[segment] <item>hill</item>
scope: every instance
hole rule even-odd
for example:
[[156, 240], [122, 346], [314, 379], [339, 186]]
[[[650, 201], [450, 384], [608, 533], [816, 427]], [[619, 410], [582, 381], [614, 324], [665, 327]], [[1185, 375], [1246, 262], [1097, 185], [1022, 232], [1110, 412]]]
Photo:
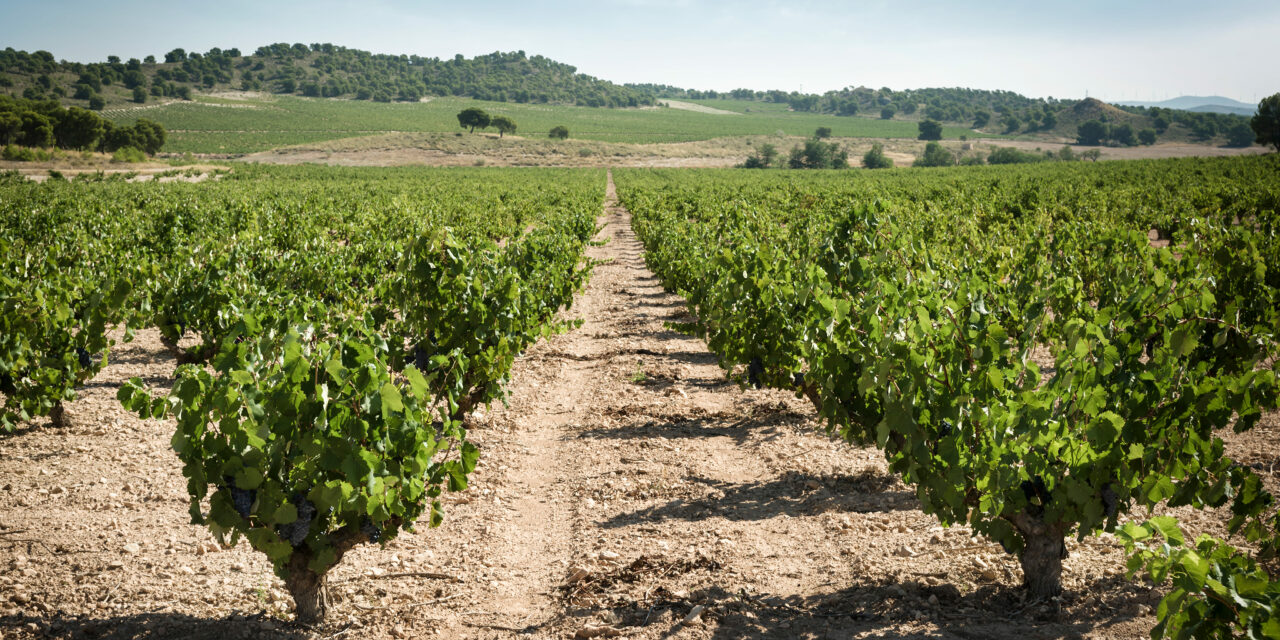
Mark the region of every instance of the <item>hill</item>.
[[244, 55], [237, 49], [212, 49], [202, 54], [178, 49], [168, 52], [159, 63], [154, 56], [123, 61], [112, 55], [106, 62], [88, 63], [57, 61], [47, 50], [29, 53], [8, 48], [0, 53], [0, 91], [33, 100], [55, 99], [66, 105], [100, 109], [165, 99], [189, 99], [197, 92], [256, 91], [278, 94], [388, 102], [415, 102], [428, 96], [468, 96], [487, 101], [542, 104], [551, 103], [598, 107], [634, 107], [654, 104], [652, 95], [577, 72], [575, 67], [540, 56], [528, 56], [522, 51], [445, 59], [377, 54], [328, 44], [280, 44], [259, 47], [252, 55]]

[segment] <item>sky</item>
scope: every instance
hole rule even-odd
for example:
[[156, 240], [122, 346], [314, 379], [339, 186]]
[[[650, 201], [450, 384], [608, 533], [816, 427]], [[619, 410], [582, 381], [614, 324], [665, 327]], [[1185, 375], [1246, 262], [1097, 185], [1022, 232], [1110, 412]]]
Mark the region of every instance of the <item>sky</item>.
[[616, 83], [645, 82], [723, 91], [739, 87], [819, 93], [851, 86], [902, 88], [953, 87], [1014, 91], [1032, 97], [1080, 98], [1086, 95], [1110, 101], [1167, 99], [1181, 95], [1222, 95], [1251, 104], [1280, 90], [1280, 65], [1275, 64], [1275, 42], [1280, 29], [1280, 3], [1273, 0], [1082, 0], [1054, 3], [996, 0], [947, 1], [721, 0], [417, 0], [304, 0], [223, 0], [197, 3], [168, 1], [0, 0], [0, 46], [30, 51], [47, 50], [59, 59], [84, 62], [155, 55], [180, 47], [190, 51], [237, 47], [246, 53], [272, 42], [323, 42], [380, 53], [445, 57], [520, 50], [576, 66], [578, 70]]

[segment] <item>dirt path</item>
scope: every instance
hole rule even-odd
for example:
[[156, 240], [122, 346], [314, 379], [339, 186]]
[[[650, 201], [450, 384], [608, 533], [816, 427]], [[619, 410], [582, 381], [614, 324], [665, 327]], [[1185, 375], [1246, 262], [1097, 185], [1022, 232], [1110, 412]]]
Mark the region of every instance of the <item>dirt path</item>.
[[285, 623], [292, 606], [264, 557], [244, 545], [222, 550], [203, 528], [188, 525], [185, 484], [169, 444], [170, 421], [140, 421], [113, 402], [118, 382], [136, 374], [163, 388], [174, 365], [151, 331], [113, 354], [113, 362], [70, 409], [74, 428], [58, 432], [39, 422], [0, 443], [0, 637], [239, 638], [691, 638], [1144, 638], [1155, 623], [1150, 611], [1159, 594], [1125, 581], [1118, 546], [1103, 537], [1070, 546], [1062, 601], [1030, 604], [1022, 599], [1016, 561], [960, 526], [944, 530], [888, 472], [878, 451], [831, 441], [811, 419], [812, 409], [786, 393], [741, 389], [728, 379], [701, 342], [668, 329], [666, 322], [688, 320], [681, 298], [666, 292], [647, 269], [627, 211], [617, 206], [611, 177], [591, 279], [567, 315], [583, 324], [535, 346], [515, 363], [509, 406], [478, 414], [472, 438], [481, 447], [481, 460], [467, 492], [448, 495], [444, 525], [404, 534], [383, 548], [364, 544], [331, 571], [332, 621], [319, 633], [302, 632]]

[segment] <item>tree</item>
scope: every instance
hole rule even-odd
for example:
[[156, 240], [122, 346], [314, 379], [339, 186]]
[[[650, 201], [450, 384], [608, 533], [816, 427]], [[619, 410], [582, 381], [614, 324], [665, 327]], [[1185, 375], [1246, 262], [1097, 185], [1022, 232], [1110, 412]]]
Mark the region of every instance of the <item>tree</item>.
[[1002, 123], [1005, 128], [1004, 133], [1008, 134], [1017, 132], [1021, 128], [1022, 124], [1021, 120], [1016, 116], [1012, 114], [1008, 114], [1002, 119]]
[[1263, 99], [1259, 104], [1257, 114], [1250, 120], [1250, 126], [1256, 137], [1255, 141], [1261, 145], [1272, 145], [1276, 151], [1280, 153], [1280, 92]]
[[1109, 131], [1107, 125], [1097, 120], [1089, 120], [1079, 125], [1077, 131], [1077, 144], [1095, 146], [1101, 144], [1104, 139], [1108, 136]]
[[1167, 130], [1170, 125], [1169, 120], [1162, 115], [1154, 117], [1153, 122], [1153, 126], [1158, 134], [1162, 134]]
[[89, 148], [103, 133], [105, 128], [103, 119], [93, 112], [76, 107], [70, 107], [54, 127], [54, 132], [57, 143], [60, 147], [79, 150]]
[[820, 127], [815, 130], [814, 137], [816, 139], [823, 139], [830, 138], [832, 134], [832, 131], [830, 127]]
[[1227, 146], [1234, 147], [1247, 147], [1253, 145], [1255, 137], [1253, 130], [1246, 122], [1238, 122], [1227, 129], [1225, 133], [1227, 140]]
[[767, 143], [762, 145], [758, 148], [756, 153], [748, 157], [743, 163], [742, 168], [761, 169], [768, 168], [774, 165], [777, 159], [778, 154], [775, 146]]
[[939, 142], [929, 142], [926, 146], [924, 154], [915, 160], [912, 166], [919, 167], [930, 167], [951, 166], [955, 164], [955, 158], [953, 154], [942, 146]]
[[146, 89], [142, 86], [135, 86], [132, 91], [132, 98], [135, 103], [145, 103], [147, 99], [148, 93]]
[[863, 156], [862, 163], [865, 168], [870, 169], [893, 168], [895, 163], [884, 154], [883, 144], [879, 143], [874, 143], [869, 151]]
[[1094, 148], [1096, 149], [1090, 149], [1085, 151], [1080, 154], [1080, 157], [1086, 159], [1096, 162], [1099, 160], [1101, 154], [1101, 150]]
[[563, 126], [555, 126], [550, 130], [549, 135], [550, 138], [563, 140], [569, 138], [569, 130]]
[[471, 107], [463, 110], [457, 114], [458, 121], [462, 127], [469, 128], [472, 134], [477, 127], [483, 129], [489, 126], [491, 122], [491, 117], [483, 110], [475, 107]]
[[100, 94], [92, 94], [88, 100], [88, 105], [91, 110], [100, 111], [104, 109], [106, 105], [105, 99]]
[[975, 113], [973, 125], [973, 128], [978, 129], [985, 127], [990, 121], [991, 115], [988, 111], [980, 110]]
[[934, 141], [942, 139], [942, 129], [941, 124], [933, 120], [927, 119], [918, 123], [919, 134], [917, 139], [922, 140], [932, 140]]
[[8, 145], [15, 141], [21, 130], [22, 124], [22, 120], [17, 114], [9, 112], [0, 112], [0, 144]]
[[498, 129], [501, 138], [506, 133], [514, 133], [517, 129], [517, 125], [514, 120], [506, 116], [498, 115], [491, 118], [491, 125]]
[[793, 148], [789, 155], [788, 166], [793, 169], [843, 169], [848, 167], [847, 152], [839, 147], [836, 143], [825, 143], [815, 139], [805, 141], [803, 148], [798, 146]]
[[881, 111], [880, 118], [887, 120], [892, 119], [896, 115], [896, 111], [893, 106], [885, 106]]
[[1137, 133], [1139, 142], [1143, 145], [1149, 146], [1155, 144], [1158, 135], [1154, 129], [1142, 129]]
[[1138, 142], [1133, 128], [1130, 124], [1126, 123], [1111, 127], [1110, 138], [1118, 144], [1125, 146], [1135, 146]]
[[20, 115], [22, 122], [20, 144], [24, 146], [45, 148], [53, 146], [55, 141], [53, 130], [53, 124], [50, 118], [40, 113], [28, 111]]
[[1058, 122], [1055, 114], [1051, 112], [1046, 112], [1043, 117], [1040, 126], [1041, 130], [1050, 130], [1055, 128]]

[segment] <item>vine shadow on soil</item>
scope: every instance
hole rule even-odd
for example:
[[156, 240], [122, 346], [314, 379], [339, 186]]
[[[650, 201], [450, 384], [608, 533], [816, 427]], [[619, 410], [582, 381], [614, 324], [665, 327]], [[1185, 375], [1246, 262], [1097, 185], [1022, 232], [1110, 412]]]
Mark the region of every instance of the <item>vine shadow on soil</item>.
[[687, 480], [707, 486], [707, 493], [697, 498], [677, 498], [662, 504], [618, 515], [600, 524], [606, 529], [671, 520], [695, 521], [717, 516], [732, 521], [761, 521], [784, 515], [791, 517], [810, 516], [831, 512], [842, 513], [866, 513], [919, 509], [914, 493], [906, 490], [890, 490], [896, 483], [894, 477], [870, 471], [855, 475], [840, 474], [817, 480], [806, 474], [790, 471], [775, 479], [735, 484], [694, 476]]
[[78, 639], [86, 638], [116, 640], [133, 639], [155, 639], [231, 640], [236, 638], [275, 640], [301, 640], [314, 636], [286, 623], [259, 616], [241, 616], [233, 618], [204, 618], [178, 613], [150, 613], [128, 614], [99, 618], [88, 616], [74, 616], [57, 613], [47, 616], [12, 616], [0, 618], [0, 629], [26, 629], [35, 637], [71, 638]]
[[[1116, 576], [1093, 581], [1080, 591], [1065, 593], [1059, 602], [1028, 602], [1021, 588], [986, 584], [964, 595], [950, 583], [929, 586], [913, 581], [901, 583], [890, 580], [860, 582], [831, 593], [789, 597], [723, 594], [726, 609], [716, 621], [712, 639], [762, 639], [808, 637], [858, 637], [881, 639], [932, 638], [1083, 638], [1105, 628], [1133, 621], [1132, 606], [1159, 601], [1152, 590]], [[925, 604], [931, 596], [937, 598], [937, 606]], [[926, 614], [917, 620], [916, 612]]]

